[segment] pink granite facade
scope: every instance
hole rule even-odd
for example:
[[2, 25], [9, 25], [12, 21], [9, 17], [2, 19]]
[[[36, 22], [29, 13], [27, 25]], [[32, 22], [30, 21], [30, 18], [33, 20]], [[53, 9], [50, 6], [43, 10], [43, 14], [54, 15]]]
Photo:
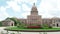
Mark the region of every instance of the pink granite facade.
[[35, 5], [34, 3], [33, 6], [32, 6], [30, 15], [27, 16], [27, 19], [20, 19], [20, 21], [22, 21], [27, 24], [31, 24], [29, 25], [34, 24], [42, 24], [42, 20], [41, 15], [38, 15], [38, 11], [36, 6]]

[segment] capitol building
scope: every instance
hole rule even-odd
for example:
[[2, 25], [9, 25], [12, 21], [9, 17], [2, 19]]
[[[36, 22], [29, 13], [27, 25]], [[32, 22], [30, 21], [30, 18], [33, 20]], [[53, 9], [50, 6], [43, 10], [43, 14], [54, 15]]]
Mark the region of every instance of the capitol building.
[[54, 27], [60, 27], [60, 18], [55, 17], [51, 18], [42, 18], [42, 16], [40, 15], [38, 15], [38, 11], [36, 5], [35, 7], [35, 3], [34, 3], [31, 9], [30, 15], [27, 16], [27, 19], [18, 19], [21, 21], [27, 24], [31, 24], [30, 25], [34, 24], [38, 24], [42, 25], [43, 24], [47, 24], [48, 26], [51, 25]]
[[[19, 18], [21, 19], [18, 18], [20, 21], [26, 24], [32, 25], [33, 24], [39, 24], [37, 25], [41, 24], [39, 25], [46, 24], [49, 26], [50, 25], [53, 27], [60, 27], [60, 18], [55, 17], [51, 18], [42, 18], [42, 16], [40, 15], [38, 15], [38, 11], [36, 5], [35, 7], [35, 3], [34, 3], [31, 9], [30, 15], [27, 16], [27, 19], [25, 19]], [[12, 22], [10, 22], [6, 24], [7, 26], [7, 24], [11, 26], [11, 23], [13, 25], [15, 23]], [[4, 23], [5, 23], [5, 22], [4, 21]]]

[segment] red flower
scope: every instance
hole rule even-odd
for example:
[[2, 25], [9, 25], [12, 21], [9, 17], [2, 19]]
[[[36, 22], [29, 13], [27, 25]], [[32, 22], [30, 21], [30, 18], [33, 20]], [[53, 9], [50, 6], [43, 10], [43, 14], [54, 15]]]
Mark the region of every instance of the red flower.
[[27, 26], [27, 28], [42, 28], [39, 26]]

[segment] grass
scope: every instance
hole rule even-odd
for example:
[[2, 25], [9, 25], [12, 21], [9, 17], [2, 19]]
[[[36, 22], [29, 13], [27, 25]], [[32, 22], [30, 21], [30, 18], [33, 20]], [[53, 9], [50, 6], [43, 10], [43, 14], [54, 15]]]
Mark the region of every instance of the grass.
[[19, 28], [16, 26], [12, 27], [7, 27], [6, 30], [12, 30], [10, 31], [16, 30], [14, 31], [26, 30], [38, 31], [43, 31], [41, 30], [45, 31], [54, 30], [55, 31], [56, 30], [60, 30], [60, 28], [48, 28], [36, 29], [30, 29], [21, 27]]

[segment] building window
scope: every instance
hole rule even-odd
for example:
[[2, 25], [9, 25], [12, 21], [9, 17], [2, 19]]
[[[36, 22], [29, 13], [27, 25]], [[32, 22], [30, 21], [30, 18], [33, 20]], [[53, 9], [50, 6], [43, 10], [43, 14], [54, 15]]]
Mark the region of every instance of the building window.
[[57, 26], [58, 28], [58, 23]]
[[58, 21], [60, 22], [60, 18]]
[[55, 24], [52, 25], [55, 26]]

